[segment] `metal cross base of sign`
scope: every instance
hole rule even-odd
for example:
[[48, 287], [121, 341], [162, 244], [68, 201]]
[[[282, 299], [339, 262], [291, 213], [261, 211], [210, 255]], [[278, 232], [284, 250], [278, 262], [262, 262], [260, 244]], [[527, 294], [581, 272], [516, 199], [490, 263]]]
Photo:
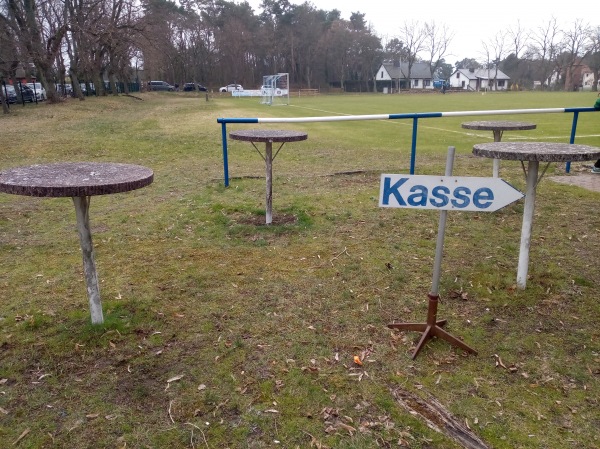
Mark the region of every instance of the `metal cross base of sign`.
[[388, 328], [395, 329], [402, 331], [413, 331], [422, 332], [422, 335], [413, 353], [412, 358], [414, 360], [423, 347], [431, 338], [436, 337], [447, 341], [451, 344], [462, 349], [467, 352], [477, 355], [477, 351], [467, 345], [463, 342], [446, 331], [442, 327], [446, 324], [447, 320], [437, 320], [437, 311], [439, 295], [429, 293], [428, 296], [429, 299], [427, 321], [424, 323], [394, 323], [388, 324]]
[[452, 177], [455, 148], [449, 147], [444, 177], [381, 174], [380, 207], [398, 207], [440, 210], [440, 216], [437, 239], [431, 291], [428, 295], [428, 314], [426, 323], [388, 323], [389, 328], [405, 331], [417, 331], [423, 333], [411, 359], [415, 359], [428, 340], [434, 337], [440, 338], [469, 353], [478, 354], [475, 350], [443, 329], [446, 320], [437, 320], [437, 312], [445, 229], [448, 210], [479, 211], [494, 211], [524, 196], [523, 194], [499, 178], [482, 178]]

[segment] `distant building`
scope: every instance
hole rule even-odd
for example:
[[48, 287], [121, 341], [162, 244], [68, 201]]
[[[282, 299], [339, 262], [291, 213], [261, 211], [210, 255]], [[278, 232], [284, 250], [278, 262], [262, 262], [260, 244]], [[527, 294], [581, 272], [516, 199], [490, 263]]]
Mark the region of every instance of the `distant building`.
[[600, 80], [595, 80], [595, 75], [593, 71], [586, 65], [581, 68], [581, 86], [583, 90], [589, 91], [593, 89], [595, 83], [597, 88], [596, 90], [600, 90]]
[[500, 70], [495, 68], [488, 69], [459, 69], [454, 72], [449, 79], [451, 88], [475, 91], [486, 90], [494, 90], [503, 91], [507, 90], [510, 79], [511, 78]]
[[433, 82], [431, 77], [429, 63], [417, 62], [412, 65], [410, 72], [410, 80], [409, 76], [408, 62], [389, 61], [382, 64], [376, 73], [375, 79], [377, 84], [377, 91], [392, 92], [396, 92], [401, 89], [433, 89]]

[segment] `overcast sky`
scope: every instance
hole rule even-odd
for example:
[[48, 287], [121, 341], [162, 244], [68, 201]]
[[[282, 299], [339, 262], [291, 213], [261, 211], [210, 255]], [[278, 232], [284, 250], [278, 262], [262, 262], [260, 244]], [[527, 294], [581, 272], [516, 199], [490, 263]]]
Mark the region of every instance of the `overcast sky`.
[[[434, 21], [439, 25], [445, 24], [455, 34], [450, 46], [450, 54], [445, 61], [451, 64], [466, 57], [483, 60], [482, 41], [488, 41], [502, 30], [516, 29], [519, 22], [522, 30], [536, 30], [540, 27], [545, 28], [554, 15], [562, 29], [572, 29], [575, 21], [579, 19], [592, 26], [600, 26], [600, 18], [597, 14], [600, 2], [596, 0], [576, 0], [572, 3], [555, 0], [540, 1], [536, 0], [506, 0], [491, 2], [471, 2], [455, 3], [454, 7], [451, 1], [412, 1], [406, 2], [385, 0], [381, 1], [347, 0], [317, 0], [310, 2], [319, 9], [330, 10], [336, 9], [341, 11], [343, 19], [349, 19], [352, 12], [364, 13], [367, 22], [381, 39], [383, 44], [392, 37], [399, 37], [401, 25], [405, 22], [418, 21], [422, 23]], [[257, 13], [260, 9], [261, 0], [247, 0]], [[304, 0], [289, 0], [293, 4], [302, 4]]]

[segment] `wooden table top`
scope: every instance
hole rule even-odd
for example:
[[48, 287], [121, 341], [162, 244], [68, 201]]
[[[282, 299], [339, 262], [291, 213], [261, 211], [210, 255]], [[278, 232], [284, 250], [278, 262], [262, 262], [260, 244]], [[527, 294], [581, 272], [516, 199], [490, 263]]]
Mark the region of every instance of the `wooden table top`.
[[289, 130], [254, 129], [242, 130], [231, 132], [228, 136], [235, 140], [257, 142], [292, 142], [306, 140], [308, 135], [307, 133]]
[[600, 159], [600, 148], [584, 145], [561, 143], [537, 142], [492, 142], [473, 145], [473, 155], [490, 158], [509, 160], [552, 162], [564, 162], [585, 161], [589, 160]]
[[489, 130], [493, 131], [496, 130], [500, 131], [519, 130], [526, 130], [535, 129], [537, 125], [532, 123], [527, 122], [509, 121], [473, 121], [469, 122], [462, 123], [462, 127], [466, 129], [485, 130]]
[[117, 163], [85, 162], [65, 162], [12, 168], [0, 171], [0, 192], [22, 195], [41, 197], [78, 197], [119, 193], [141, 188], [153, 183], [153, 170], [137, 165]]

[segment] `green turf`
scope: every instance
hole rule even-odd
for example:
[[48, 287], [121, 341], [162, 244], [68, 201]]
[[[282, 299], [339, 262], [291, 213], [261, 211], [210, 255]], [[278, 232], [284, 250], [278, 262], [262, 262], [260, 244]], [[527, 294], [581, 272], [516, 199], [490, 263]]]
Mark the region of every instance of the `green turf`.
[[[441, 281], [439, 317], [448, 319], [448, 330], [478, 350], [479, 356], [467, 356], [442, 341], [431, 341], [415, 361], [410, 358], [419, 334], [391, 332], [386, 323], [425, 320], [439, 216], [438, 212], [378, 208], [380, 173], [409, 173], [412, 120], [266, 125], [228, 125], [230, 130], [260, 126], [304, 130], [309, 140], [284, 145], [274, 164], [274, 226], [264, 227], [264, 163], [248, 142], [229, 141], [230, 188], [224, 188], [219, 117], [285, 117], [589, 106], [595, 101], [595, 93], [516, 93], [361, 95], [291, 98], [291, 106], [267, 107], [255, 99], [163, 93], [142, 94], [143, 102], [122, 96], [11, 108], [12, 114], [0, 118], [3, 145], [0, 170], [19, 165], [60, 161], [111, 161], [142, 164], [155, 170], [155, 183], [131, 193], [92, 198], [90, 214], [106, 322], [101, 327], [90, 324], [72, 201], [0, 194], [0, 447], [119, 448], [372, 448], [376, 447], [457, 448], [461, 446], [400, 407], [391, 393], [400, 388], [424, 399], [434, 397], [492, 448], [598, 448], [600, 351], [596, 284], [600, 270], [600, 194], [543, 179], [538, 188], [527, 290], [515, 289], [523, 201], [493, 213], [449, 213]], [[491, 161], [471, 156], [473, 144], [492, 140], [491, 132], [466, 131], [459, 125], [476, 117], [419, 119], [416, 173], [443, 174], [448, 145], [458, 149], [453, 173], [463, 176], [491, 176]], [[537, 130], [505, 133], [504, 139], [568, 142], [573, 116], [562, 113], [500, 116], [537, 123]], [[597, 112], [580, 114], [576, 143], [600, 146]], [[519, 164], [502, 162], [501, 176], [521, 190], [525, 185]], [[545, 176], [564, 175], [564, 166], [551, 166]], [[584, 163], [575, 163], [573, 174], [587, 169]], [[362, 367], [352, 362], [355, 354], [364, 358]]]

